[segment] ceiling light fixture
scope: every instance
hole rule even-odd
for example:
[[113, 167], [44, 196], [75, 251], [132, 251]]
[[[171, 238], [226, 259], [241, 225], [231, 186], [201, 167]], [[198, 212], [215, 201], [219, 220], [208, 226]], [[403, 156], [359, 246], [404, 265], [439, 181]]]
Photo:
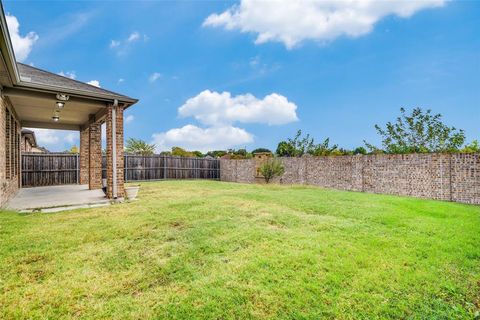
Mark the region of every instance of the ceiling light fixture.
[[57, 101], [55, 105], [57, 109], [63, 109], [65, 105], [65, 103], [60, 101]]
[[52, 121], [57, 122], [60, 120], [59, 111], [57, 110], [55, 110], [52, 117]]
[[67, 101], [69, 100], [69, 96], [65, 94], [58, 93], [56, 96], [57, 100], [63, 101]]

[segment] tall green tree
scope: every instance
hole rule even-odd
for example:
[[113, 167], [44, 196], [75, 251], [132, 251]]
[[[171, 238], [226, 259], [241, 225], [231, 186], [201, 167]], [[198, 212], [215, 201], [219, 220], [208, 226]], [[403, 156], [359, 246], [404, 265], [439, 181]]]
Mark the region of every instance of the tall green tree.
[[[458, 130], [454, 127], [450, 127], [443, 123], [441, 114], [432, 114], [432, 110], [424, 110], [420, 108], [414, 108], [411, 113], [407, 113], [406, 109], [400, 108], [401, 115], [393, 122], [388, 122], [383, 128], [378, 125], [374, 126], [381, 138], [384, 151], [388, 153], [417, 153], [440, 152], [456, 152], [465, 143], [465, 135], [463, 130]], [[373, 152], [378, 152], [379, 148], [365, 142], [368, 148]]]
[[125, 152], [130, 154], [147, 155], [153, 155], [155, 151], [155, 144], [149, 144], [143, 140], [140, 139], [130, 138], [126, 141]]

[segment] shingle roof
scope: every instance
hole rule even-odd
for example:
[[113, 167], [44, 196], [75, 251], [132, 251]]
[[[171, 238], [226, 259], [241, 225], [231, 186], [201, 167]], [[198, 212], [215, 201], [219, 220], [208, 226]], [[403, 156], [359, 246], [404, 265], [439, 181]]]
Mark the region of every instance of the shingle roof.
[[32, 146], [35, 147], [37, 146], [36, 137], [34, 131], [28, 129], [22, 128], [21, 133], [22, 137], [24, 136], [28, 139], [29, 139]]
[[135, 100], [135, 99], [101, 88], [66, 77], [17, 62], [18, 69], [20, 76], [22, 82], [28, 84], [28, 83], [59, 88], [66, 90], [72, 90], [84, 92], [85, 95], [92, 94], [97, 94], [111, 97], [120, 100]]

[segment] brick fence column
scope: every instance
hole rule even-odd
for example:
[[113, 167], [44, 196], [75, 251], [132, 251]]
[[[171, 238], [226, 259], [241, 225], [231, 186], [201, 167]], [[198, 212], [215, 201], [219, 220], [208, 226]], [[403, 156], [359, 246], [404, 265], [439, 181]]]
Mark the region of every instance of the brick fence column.
[[79, 180], [80, 184], [88, 184], [89, 182], [89, 131], [89, 127], [87, 127], [80, 131], [80, 150], [79, 159], [80, 165]]
[[[113, 198], [113, 157], [116, 157], [117, 197], [124, 197], [124, 146], [123, 123], [123, 107], [119, 106], [115, 107], [116, 119], [113, 119], [113, 105], [108, 105], [106, 122], [107, 158], [107, 195], [109, 198]], [[113, 120], [116, 124], [116, 154], [113, 154], [112, 125]]]
[[89, 189], [100, 189], [102, 186], [102, 160], [101, 137], [101, 123], [92, 123], [89, 128]]

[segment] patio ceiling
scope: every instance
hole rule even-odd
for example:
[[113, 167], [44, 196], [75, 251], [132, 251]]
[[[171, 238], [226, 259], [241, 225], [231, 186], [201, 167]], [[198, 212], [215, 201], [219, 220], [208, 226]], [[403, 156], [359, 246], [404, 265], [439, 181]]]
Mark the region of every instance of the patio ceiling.
[[85, 125], [93, 118], [100, 121], [103, 116], [106, 106], [105, 102], [75, 97], [71, 97], [65, 103], [64, 108], [59, 110], [60, 121], [54, 122], [52, 119], [57, 101], [56, 94], [9, 88], [4, 88], [3, 96], [8, 97], [17, 116], [21, 123], [22, 127], [74, 130], [80, 130], [81, 126]]

